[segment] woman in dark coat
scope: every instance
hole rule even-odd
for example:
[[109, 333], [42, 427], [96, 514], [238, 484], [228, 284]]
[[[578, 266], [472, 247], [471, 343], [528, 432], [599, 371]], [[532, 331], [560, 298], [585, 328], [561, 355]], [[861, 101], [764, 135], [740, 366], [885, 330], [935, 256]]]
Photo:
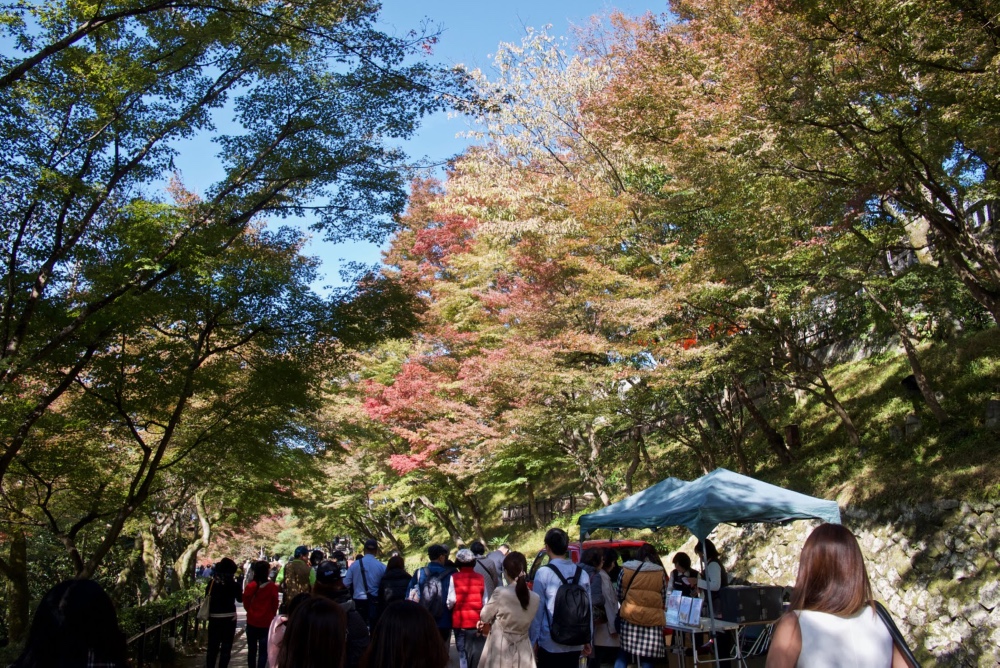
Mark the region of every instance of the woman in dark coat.
[[379, 609], [383, 611], [389, 603], [407, 598], [409, 584], [412, 577], [405, 569], [403, 558], [399, 556], [392, 556], [387, 563], [387, 568], [380, 583], [378, 596], [379, 600]]
[[209, 598], [208, 643], [206, 658], [206, 668], [228, 668], [236, 629], [237, 616], [236, 602], [242, 602], [242, 590], [235, 578], [237, 564], [229, 558], [222, 558], [214, 568], [213, 575], [206, 588], [206, 594]]
[[357, 610], [351, 596], [351, 590], [343, 583], [340, 566], [336, 562], [328, 560], [323, 562], [318, 566], [314, 588], [314, 594], [328, 599], [338, 604], [346, 616], [346, 651], [343, 668], [357, 668], [362, 655], [370, 643], [370, 634], [365, 620]]

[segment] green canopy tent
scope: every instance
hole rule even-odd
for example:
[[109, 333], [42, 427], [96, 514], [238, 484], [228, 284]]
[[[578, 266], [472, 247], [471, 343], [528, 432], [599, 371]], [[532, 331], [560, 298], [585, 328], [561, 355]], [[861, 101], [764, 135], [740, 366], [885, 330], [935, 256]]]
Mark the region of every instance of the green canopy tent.
[[[702, 542], [719, 524], [764, 523], [782, 523], [798, 519], [815, 519], [840, 524], [840, 511], [837, 503], [798, 493], [720, 468], [693, 481], [686, 482], [671, 478], [598, 511], [580, 517], [581, 538], [596, 529], [648, 528], [657, 529], [672, 526], [684, 526]], [[711, 635], [715, 635], [715, 623], [712, 597], [708, 596]], [[717, 666], [719, 661], [718, 643], [713, 643]], [[707, 559], [702, 551], [703, 567]]]
[[578, 520], [582, 533], [590, 533], [595, 529], [648, 528], [657, 529], [672, 526], [684, 526], [700, 540], [707, 538], [718, 524], [763, 523], [781, 523], [798, 519], [815, 519], [840, 524], [840, 511], [836, 502], [811, 497], [720, 468], [692, 482], [686, 482], [670, 478], [598, 511], [581, 516]]
[[[640, 521], [654, 517], [663, 499], [669, 497], [672, 492], [691, 483], [671, 477], [615, 503], [609, 505], [594, 513], [582, 516], [580, 520], [582, 534], [589, 532], [583, 525], [584, 518], [596, 522], [595, 528], [620, 528], [637, 526], [636, 521]], [[650, 526], [645, 523], [640, 526]]]

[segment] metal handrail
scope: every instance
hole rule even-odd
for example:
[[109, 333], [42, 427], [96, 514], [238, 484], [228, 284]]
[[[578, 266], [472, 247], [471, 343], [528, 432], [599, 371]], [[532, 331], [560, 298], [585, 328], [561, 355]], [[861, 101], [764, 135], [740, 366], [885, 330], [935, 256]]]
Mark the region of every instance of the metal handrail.
[[154, 626], [142, 630], [132, 637], [127, 639], [126, 644], [130, 645], [144, 636], [147, 635], [165, 625], [179, 619], [192, 612], [197, 610], [201, 604], [202, 598], [200, 598], [189, 604], [187, 608], [175, 613], [173, 616], [166, 619], [162, 619]]
[[156, 637], [152, 659], [158, 659], [163, 637], [163, 628], [168, 625], [172, 625], [171, 636], [176, 637], [177, 633], [177, 621], [181, 620], [181, 632], [182, 642], [186, 643], [188, 636], [188, 622], [190, 618], [194, 618], [193, 634], [197, 637], [199, 622], [196, 614], [204, 599], [200, 598], [179, 611], [175, 610], [171, 616], [165, 619], [161, 613], [157, 623], [147, 628], [145, 623], [141, 623], [140, 632], [126, 641], [127, 647], [131, 648], [134, 644], [138, 643], [138, 650], [136, 656], [136, 665], [140, 667], [144, 666], [146, 658], [146, 637], [156, 633]]

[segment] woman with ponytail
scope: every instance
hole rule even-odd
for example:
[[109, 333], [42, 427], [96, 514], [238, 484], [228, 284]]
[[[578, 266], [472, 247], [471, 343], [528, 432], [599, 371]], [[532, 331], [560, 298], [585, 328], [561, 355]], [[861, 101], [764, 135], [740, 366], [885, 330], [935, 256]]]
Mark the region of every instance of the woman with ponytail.
[[480, 668], [536, 668], [534, 653], [529, 637], [529, 629], [539, 607], [539, 596], [529, 590], [526, 581], [527, 560], [521, 552], [509, 552], [503, 560], [503, 568], [511, 585], [496, 589], [481, 613], [481, 632], [488, 637], [479, 665]]

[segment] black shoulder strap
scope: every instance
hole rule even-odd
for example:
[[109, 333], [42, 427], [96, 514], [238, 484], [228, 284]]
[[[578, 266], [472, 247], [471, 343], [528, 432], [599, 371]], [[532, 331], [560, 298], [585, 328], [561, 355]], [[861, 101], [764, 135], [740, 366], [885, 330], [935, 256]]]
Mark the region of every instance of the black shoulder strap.
[[559, 569], [554, 566], [556, 565], [550, 563], [546, 566], [556, 573], [557, 576], [564, 586], [569, 583], [568, 582]]
[[887, 628], [893, 640], [894, 645], [896, 646], [912, 668], [921, 668], [919, 663], [916, 659], [908, 645], [895, 623], [891, 615], [881, 602], [876, 601], [876, 610], [880, 618]]
[[362, 558], [358, 561], [361, 574], [362, 581], [366, 598], [369, 594], [369, 592], [363, 560], [363, 555]]
[[254, 601], [262, 587], [258, 582], [258, 586], [255, 590], [253, 595], [250, 600], [248, 606], [252, 606]]
[[578, 585], [583, 571], [582, 567], [577, 566], [577, 568], [571, 584]]
[[645, 562], [641, 562], [630, 580], [621, 596], [619, 598], [619, 603], [624, 602], [628, 592], [641, 569]]
[[[551, 562], [545, 565], [558, 575], [557, 576], [563, 585], [569, 584], [568, 582], [558, 568], [556, 568], [554, 564]], [[541, 606], [544, 610], [545, 616], [549, 618], [549, 623], [551, 624], [553, 620], [551, 615], [548, 610], [548, 604]]]

